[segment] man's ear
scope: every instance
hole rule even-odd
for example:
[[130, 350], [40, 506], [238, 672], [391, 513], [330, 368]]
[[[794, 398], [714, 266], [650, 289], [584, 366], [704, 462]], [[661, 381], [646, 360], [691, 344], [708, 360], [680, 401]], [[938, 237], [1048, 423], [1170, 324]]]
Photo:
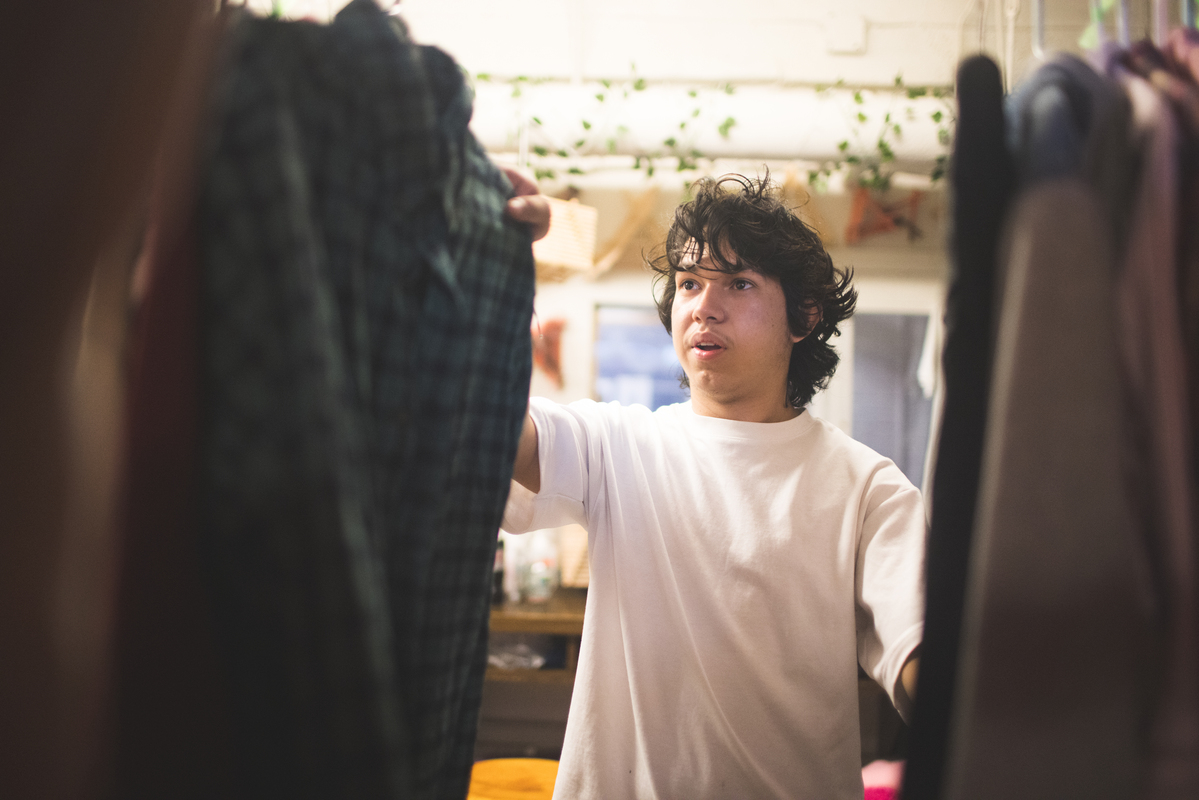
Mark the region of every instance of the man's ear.
[[811, 334], [822, 319], [822, 308], [816, 304], [806, 309], [801, 309], [801, 313], [806, 314], [807, 320], [806, 333], [802, 335], [798, 335], [792, 332], [791, 336], [793, 343], [798, 343]]

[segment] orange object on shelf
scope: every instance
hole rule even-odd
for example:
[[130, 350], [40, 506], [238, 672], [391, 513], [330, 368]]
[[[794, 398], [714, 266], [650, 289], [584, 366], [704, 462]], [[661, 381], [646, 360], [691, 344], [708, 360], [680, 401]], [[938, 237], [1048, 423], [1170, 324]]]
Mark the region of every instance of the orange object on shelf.
[[474, 763], [467, 800], [551, 800], [559, 764], [555, 760], [531, 758], [507, 758], [481, 761]]

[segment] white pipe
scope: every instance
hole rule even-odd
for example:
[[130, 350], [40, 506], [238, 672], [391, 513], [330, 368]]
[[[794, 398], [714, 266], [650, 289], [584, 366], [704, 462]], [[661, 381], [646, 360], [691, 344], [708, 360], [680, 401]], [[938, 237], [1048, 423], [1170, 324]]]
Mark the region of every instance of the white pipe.
[[[669, 156], [697, 151], [706, 157], [818, 160], [842, 160], [851, 153], [878, 155], [877, 143], [887, 115], [902, 128], [899, 136], [891, 129], [886, 136], [898, 166], [915, 171], [928, 168], [946, 149], [938, 140], [938, 129], [948, 124], [952, 101], [926, 97], [909, 99], [903, 91], [861, 91], [862, 103], [855, 102], [853, 89], [770, 86], [739, 86], [732, 95], [715, 88], [699, 89], [692, 98], [684, 85], [653, 85], [642, 91], [590, 82], [578, 85], [559, 81], [542, 83], [522, 82], [520, 98], [512, 98], [512, 86], [502, 82], [478, 82], [471, 128], [484, 146], [493, 153], [520, 150], [522, 123], [527, 131], [529, 150], [566, 151], [570, 157], [601, 154]], [[734, 123], [721, 134], [720, 124], [731, 119]], [[942, 122], [931, 119], [939, 111]]]

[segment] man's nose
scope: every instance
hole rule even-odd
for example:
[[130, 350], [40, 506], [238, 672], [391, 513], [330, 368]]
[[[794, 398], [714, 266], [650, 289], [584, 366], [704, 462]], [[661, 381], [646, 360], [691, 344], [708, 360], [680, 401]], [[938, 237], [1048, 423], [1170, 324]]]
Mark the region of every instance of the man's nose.
[[701, 290], [694, 307], [694, 313], [696, 320], [702, 322], [709, 319], [719, 321], [723, 318], [723, 305], [718, 286], [714, 283], [709, 283]]

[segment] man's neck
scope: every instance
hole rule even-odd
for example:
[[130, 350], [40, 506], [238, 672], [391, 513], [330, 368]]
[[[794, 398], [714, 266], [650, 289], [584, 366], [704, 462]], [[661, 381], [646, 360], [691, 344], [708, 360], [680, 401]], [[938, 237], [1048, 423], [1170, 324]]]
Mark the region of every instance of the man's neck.
[[784, 422], [793, 419], [802, 413], [802, 409], [797, 409], [784, 402], [771, 398], [751, 398], [728, 402], [721, 402], [712, 398], [693, 392], [691, 403], [692, 410], [696, 415], [739, 421], [763, 423]]

